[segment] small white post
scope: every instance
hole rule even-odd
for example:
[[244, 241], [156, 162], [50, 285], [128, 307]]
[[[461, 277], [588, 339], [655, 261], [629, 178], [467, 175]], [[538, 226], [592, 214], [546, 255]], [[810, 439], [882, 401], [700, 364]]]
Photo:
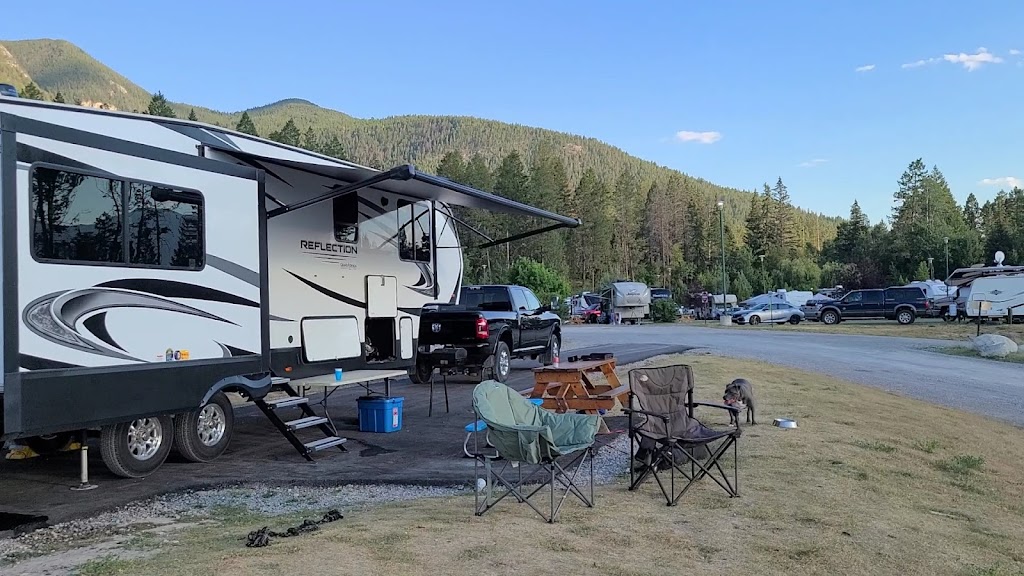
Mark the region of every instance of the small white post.
[[88, 454], [87, 433], [83, 430], [80, 440], [80, 482], [78, 486], [71, 487], [71, 490], [78, 491], [85, 491], [97, 488], [99, 486], [89, 483], [88, 464]]

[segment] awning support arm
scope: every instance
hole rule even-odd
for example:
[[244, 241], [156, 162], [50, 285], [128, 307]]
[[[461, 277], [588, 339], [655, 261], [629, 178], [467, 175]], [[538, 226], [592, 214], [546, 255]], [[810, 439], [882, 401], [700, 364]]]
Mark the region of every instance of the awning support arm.
[[489, 242], [495, 241], [494, 239], [485, 233], [452, 214], [448, 214], [447, 217], [452, 220], [462, 225], [471, 231], [480, 236]]
[[410, 165], [403, 165], [354, 183], [338, 186], [319, 196], [303, 201], [273, 209], [267, 212], [268, 219], [296, 210], [339, 197], [388, 180], [410, 180], [416, 172]]
[[503, 238], [504, 239], [495, 240], [482, 244], [478, 245], [477, 248], [487, 248], [511, 242], [520, 240], [537, 235], [562, 228], [567, 226], [564, 224], [558, 223], [549, 226]]

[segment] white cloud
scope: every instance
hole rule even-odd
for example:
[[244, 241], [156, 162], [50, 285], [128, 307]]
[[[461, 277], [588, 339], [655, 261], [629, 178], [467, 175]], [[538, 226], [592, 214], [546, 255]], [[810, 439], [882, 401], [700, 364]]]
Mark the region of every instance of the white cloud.
[[813, 167], [826, 163], [828, 159], [814, 159], [800, 163], [798, 166], [806, 168]]
[[944, 54], [943, 59], [947, 62], [957, 64], [961, 64], [969, 71], [973, 71], [979, 68], [984, 64], [989, 63], [1002, 63], [1003, 59], [993, 54], [981, 46], [975, 54], [967, 54], [962, 52], [958, 54]]
[[[903, 64], [900, 66], [904, 69], [916, 68], [941, 62], [945, 62], [961, 65], [969, 71], [974, 71], [986, 64], [995, 64], [1002, 63], [1004, 59], [990, 52], [984, 47], [979, 47], [975, 53], [969, 54], [962, 52], [955, 54], [945, 54], [941, 57], [937, 57], [922, 59], [916, 61]], [[1011, 54], [1020, 54], [1020, 50], [1010, 50]]]
[[1012, 188], [1017, 187], [1024, 187], [1024, 179], [1010, 176], [1005, 177], [985, 178], [979, 182], [980, 185], [1001, 186]]
[[1021, 55], [1021, 50], [1017, 49], [1010, 49], [1009, 52], [1009, 54], [1014, 56]]
[[678, 141], [685, 142], [697, 142], [703, 144], [712, 144], [722, 139], [722, 133], [715, 131], [680, 131], [676, 133], [675, 137]]
[[856, 73], [857, 72], [866, 72], [871, 71], [875, 69], [875, 64], [868, 64], [870, 65], [865, 65], [855, 68]]
[[923, 59], [908, 63], [902, 64], [900, 68], [906, 69], [915, 68], [938, 62], [941, 59], [937, 58], [931, 58], [927, 59]]

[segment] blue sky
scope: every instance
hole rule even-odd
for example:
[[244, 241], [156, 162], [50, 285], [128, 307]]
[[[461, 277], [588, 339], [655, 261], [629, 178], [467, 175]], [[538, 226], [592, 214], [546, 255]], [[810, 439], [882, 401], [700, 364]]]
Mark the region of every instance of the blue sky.
[[750, 190], [782, 176], [796, 205], [843, 216], [856, 197], [874, 222], [888, 215], [897, 178], [917, 156], [943, 170], [960, 202], [972, 191], [983, 201], [995, 195], [1006, 178], [1024, 178], [1020, 96], [1024, 81], [1023, 2], [880, 1], [840, 2], [638, 2], [633, 9], [612, 0], [551, 2], [391, 1], [222, 2], [182, 0], [145, 10], [137, 2], [111, 0], [101, 3], [58, 1], [42, 15], [26, 1], [5, 7], [0, 39], [63, 37], [150, 91], [162, 90], [169, 98], [223, 110], [238, 110], [296, 96], [363, 118], [415, 113], [470, 115], [593, 136], [639, 156], [724, 185]]

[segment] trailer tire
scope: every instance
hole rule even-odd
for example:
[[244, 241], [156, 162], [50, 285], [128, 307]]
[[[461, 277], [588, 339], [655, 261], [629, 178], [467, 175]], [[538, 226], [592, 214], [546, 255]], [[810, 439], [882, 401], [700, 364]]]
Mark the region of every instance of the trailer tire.
[[129, 478], [142, 478], [153, 472], [162, 465], [170, 452], [173, 443], [174, 425], [172, 418], [167, 414], [104, 426], [101, 430], [100, 444], [103, 461], [111, 472], [118, 476]]
[[223, 393], [217, 392], [204, 407], [177, 416], [174, 428], [174, 447], [181, 456], [192, 462], [206, 462], [216, 459], [226, 450], [233, 432], [233, 411], [230, 401]]
[[35, 436], [26, 438], [21, 441], [32, 450], [41, 456], [56, 453], [61, 451], [68, 447], [74, 438], [74, 434], [70, 432], [66, 432], [43, 436]]

